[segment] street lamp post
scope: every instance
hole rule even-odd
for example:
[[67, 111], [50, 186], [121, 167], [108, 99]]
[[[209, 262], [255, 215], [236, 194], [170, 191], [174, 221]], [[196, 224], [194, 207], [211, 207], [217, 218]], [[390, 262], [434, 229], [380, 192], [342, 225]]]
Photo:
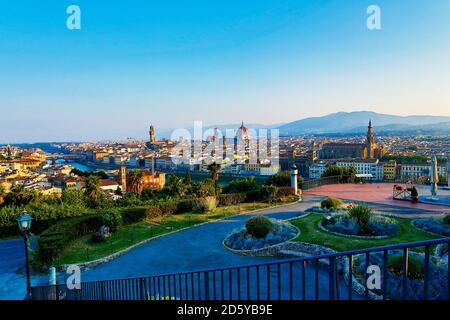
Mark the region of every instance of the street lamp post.
[[27, 285], [27, 299], [31, 298], [30, 297], [31, 291], [31, 284], [30, 269], [29, 265], [28, 240], [28, 236], [33, 218], [25, 211], [23, 211], [19, 217], [17, 219], [18, 226], [23, 235], [24, 239], [25, 249], [26, 267]]

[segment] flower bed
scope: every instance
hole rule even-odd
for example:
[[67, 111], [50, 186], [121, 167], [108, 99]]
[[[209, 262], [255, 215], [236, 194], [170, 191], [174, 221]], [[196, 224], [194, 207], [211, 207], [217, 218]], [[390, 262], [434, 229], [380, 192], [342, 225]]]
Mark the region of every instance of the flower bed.
[[424, 231], [448, 237], [450, 237], [450, 225], [444, 224], [443, 222], [443, 218], [421, 218], [413, 221], [414, 226]]
[[351, 217], [346, 213], [336, 213], [321, 220], [321, 227], [327, 231], [346, 236], [371, 237], [387, 237], [396, 234], [400, 229], [396, 222], [392, 219], [379, 215], [373, 215], [370, 219], [367, 226], [367, 230], [362, 230], [356, 220]]
[[290, 224], [284, 222], [272, 220], [273, 226], [272, 230], [266, 236], [262, 238], [258, 238], [254, 237], [247, 233], [247, 231], [245, 227], [234, 231], [224, 239], [224, 245], [234, 250], [256, 250], [264, 248], [285, 242], [290, 240], [296, 237], [299, 232], [297, 228]]
[[[389, 252], [387, 287], [387, 298], [393, 300], [402, 299], [403, 291], [402, 282], [403, 284], [403, 270], [402, 266], [403, 260], [403, 252], [399, 250], [393, 250]], [[424, 259], [423, 255], [413, 252], [409, 252], [409, 261], [408, 284], [406, 294], [408, 299], [424, 299]], [[434, 263], [433, 259], [430, 259], [429, 280], [429, 298], [434, 300], [443, 299], [447, 299], [448, 295], [447, 290], [447, 266], [439, 263]], [[365, 279], [365, 272], [366, 268], [364, 255], [359, 255], [354, 257], [354, 262], [353, 273], [359, 282], [364, 283]], [[383, 268], [383, 252], [379, 252], [370, 254], [370, 265], [379, 265], [382, 271]], [[373, 294], [380, 295], [384, 293], [380, 290], [373, 290]]]

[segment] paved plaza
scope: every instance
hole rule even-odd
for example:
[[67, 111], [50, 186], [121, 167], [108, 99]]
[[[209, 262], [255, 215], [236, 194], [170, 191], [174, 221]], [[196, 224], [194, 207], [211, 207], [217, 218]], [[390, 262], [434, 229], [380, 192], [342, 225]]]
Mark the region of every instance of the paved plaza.
[[[306, 191], [305, 194], [309, 195], [326, 196], [334, 197], [345, 200], [367, 202], [392, 207], [398, 207], [402, 209], [409, 209], [412, 211], [400, 210], [405, 213], [418, 213], [423, 212], [440, 214], [441, 213], [450, 213], [450, 206], [439, 205], [420, 203], [413, 203], [408, 201], [394, 200], [393, 197], [393, 189], [394, 183], [368, 183], [366, 184], [339, 184], [323, 186]], [[426, 196], [430, 195], [429, 186], [416, 186], [420, 195]], [[443, 197], [450, 197], [450, 191], [448, 190], [439, 189], [439, 195]]]

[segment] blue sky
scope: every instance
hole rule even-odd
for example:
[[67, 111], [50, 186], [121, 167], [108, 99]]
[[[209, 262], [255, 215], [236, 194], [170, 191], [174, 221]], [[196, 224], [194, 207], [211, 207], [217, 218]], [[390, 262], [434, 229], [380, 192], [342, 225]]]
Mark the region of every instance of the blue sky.
[[[109, 1], [99, 0], [49, 0], [43, 1], [17, 0], [0, 2], [0, 142], [83, 140], [135, 137], [145, 137], [150, 122], [158, 129], [191, 126], [194, 120], [201, 120], [208, 124], [237, 123], [241, 121], [266, 124], [284, 122], [341, 111], [368, 110], [401, 115], [414, 114], [450, 115], [450, 1], [446, 0], [201, 0], [154, 1], [150, 0]], [[366, 8], [372, 4], [380, 5], [382, 12], [382, 30], [370, 32], [366, 27]], [[82, 30], [66, 29], [66, 8], [71, 4], [80, 5], [82, 15]]]

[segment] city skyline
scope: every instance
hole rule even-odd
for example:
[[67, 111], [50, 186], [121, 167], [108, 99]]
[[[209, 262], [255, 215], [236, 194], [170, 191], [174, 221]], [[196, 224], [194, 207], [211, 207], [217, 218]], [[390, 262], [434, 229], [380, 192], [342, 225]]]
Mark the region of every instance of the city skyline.
[[166, 4], [133, 0], [126, 4], [109, 5], [105, 2], [78, 1], [82, 14], [82, 30], [69, 30], [65, 27], [67, 3], [47, 3], [31, 10], [30, 1], [20, 1], [14, 4], [0, 4], [0, 67], [3, 71], [0, 80], [0, 109], [4, 118], [0, 131], [1, 143], [48, 141], [83, 141], [143, 137], [149, 121], [160, 129], [188, 127], [197, 119], [211, 125], [244, 122], [266, 124], [283, 123], [340, 111], [366, 110], [399, 115], [425, 114], [446, 116], [449, 105], [450, 64], [447, 58], [450, 40], [449, 22], [446, 16], [450, 8], [449, 2], [416, 0], [408, 2], [376, 1], [382, 11], [382, 30], [366, 29], [367, 9], [372, 1], [326, 1], [316, 4], [306, 1], [252, 1], [245, 4], [230, 2], [209, 3], [205, 1], [190, 3], [177, 2]]

